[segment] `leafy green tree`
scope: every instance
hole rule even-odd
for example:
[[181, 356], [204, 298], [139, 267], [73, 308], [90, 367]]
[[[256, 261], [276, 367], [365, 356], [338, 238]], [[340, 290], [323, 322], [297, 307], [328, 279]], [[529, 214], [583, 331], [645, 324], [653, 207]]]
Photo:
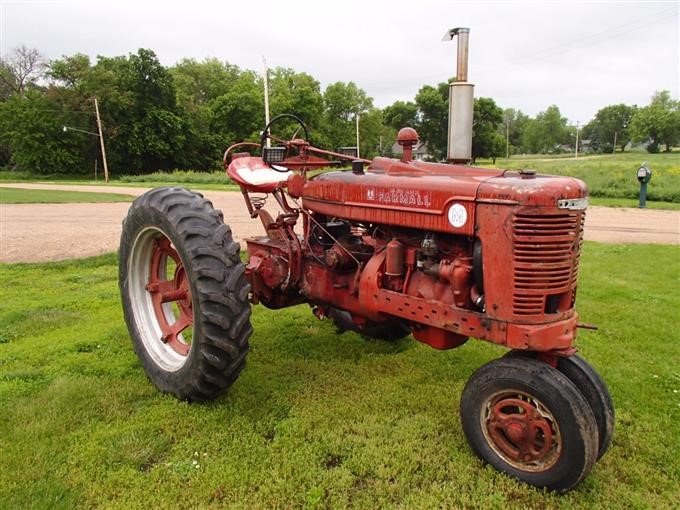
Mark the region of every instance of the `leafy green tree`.
[[233, 143], [249, 140], [257, 140], [264, 126], [264, 103], [263, 92], [258, 76], [253, 72], [247, 71], [241, 73], [231, 86], [230, 90], [213, 101], [211, 106], [213, 113], [211, 129], [220, 139], [224, 148]]
[[650, 104], [637, 110], [631, 121], [630, 129], [633, 141], [648, 141], [647, 152], [658, 152], [660, 144], [664, 144], [666, 152], [670, 152], [673, 146], [680, 143], [680, 102], [671, 98], [669, 91], [665, 90], [655, 93]]
[[428, 144], [428, 151], [437, 159], [441, 160], [445, 158], [447, 154], [448, 132], [448, 89], [449, 87], [447, 83], [441, 83], [436, 87], [425, 85], [419, 90], [415, 98], [415, 102], [418, 107], [420, 121], [417, 127], [420, 139]]
[[233, 65], [215, 58], [208, 58], [200, 62], [193, 59], [184, 58], [168, 70], [173, 79], [177, 97], [177, 104], [187, 112], [193, 113], [201, 108], [209, 105], [219, 97], [229, 92], [235, 81], [239, 78], [241, 71], [238, 66]]
[[356, 115], [362, 116], [373, 107], [372, 100], [364, 91], [353, 83], [336, 82], [330, 85], [325, 89], [323, 97], [324, 101], [324, 131], [331, 148], [336, 148], [340, 146], [356, 146]]
[[378, 155], [383, 155], [387, 153], [391, 145], [396, 139], [396, 131], [392, 128], [385, 125], [383, 111], [377, 108], [372, 108], [360, 116], [360, 153], [361, 157], [370, 159]]
[[176, 94], [172, 77], [166, 68], [161, 65], [153, 51], [141, 48], [136, 54], [131, 54], [127, 57], [99, 57], [83, 88], [86, 94], [100, 99], [104, 127], [112, 162], [110, 166], [124, 172], [142, 173], [174, 168], [178, 162], [183, 166], [189, 162], [183, 161], [183, 152], [187, 142], [187, 126], [177, 105]]
[[552, 105], [532, 119], [528, 122], [523, 137], [523, 145], [532, 153], [546, 153], [551, 152], [565, 139], [567, 119], [561, 116], [559, 109], [556, 105]]
[[324, 112], [324, 101], [319, 82], [307, 73], [297, 73], [291, 69], [278, 67], [270, 71], [269, 84], [271, 114], [291, 113], [301, 118], [311, 130], [317, 129], [321, 126]]
[[[177, 105], [186, 124], [186, 147], [177, 162], [178, 166], [200, 170], [219, 168], [221, 160], [221, 154], [231, 142], [232, 129], [224, 130], [220, 120], [215, 120], [215, 108], [219, 98], [231, 91], [241, 76], [241, 71], [237, 66], [212, 58], [199, 62], [193, 59], [183, 59], [169, 70], [175, 84]], [[221, 129], [213, 129], [220, 125]]]
[[54, 113], [52, 103], [39, 91], [27, 90], [21, 98], [17, 93], [7, 101], [0, 103], [0, 143], [11, 147], [11, 161], [21, 170], [42, 174], [64, 173], [68, 174], [82, 172], [86, 165], [83, 138], [76, 133], [62, 133], [63, 119], [58, 113]]
[[418, 106], [412, 102], [396, 101], [395, 103], [383, 109], [383, 117], [385, 125], [390, 127], [397, 131], [404, 127], [416, 127], [418, 124]]
[[495, 161], [496, 157], [500, 155], [504, 145], [503, 137], [498, 132], [498, 126], [503, 122], [503, 110], [497, 106], [493, 99], [481, 97], [474, 100], [473, 121], [472, 156], [472, 161], [475, 162], [477, 158], [483, 157], [484, 158], [491, 157]]
[[612, 152], [614, 149], [614, 138], [623, 153], [625, 146], [630, 142], [631, 138], [629, 130], [629, 125], [637, 107], [623, 104], [616, 105], [610, 105], [599, 110], [592, 121], [585, 126], [583, 132], [583, 138], [592, 140], [594, 146], [605, 152]]
[[0, 101], [5, 101], [11, 97], [13, 93], [15, 93], [17, 86], [14, 74], [10, 66], [4, 59], [0, 59]]
[[91, 71], [91, 64], [88, 55], [78, 53], [68, 57], [66, 56], [61, 59], [51, 61], [47, 68], [46, 75], [54, 81], [61, 88], [73, 90], [80, 90], [84, 82]]
[[505, 146], [506, 128], [508, 137], [509, 149], [510, 154], [515, 154], [521, 152], [526, 152], [523, 146], [523, 140], [524, 132], [530, 119], [526, 114], [519, 110], [511, 108], [506, 108], [503, 113], [503, 121], [499, 126], [498, 131], [504, 139], [502, 154], [504, 154]]

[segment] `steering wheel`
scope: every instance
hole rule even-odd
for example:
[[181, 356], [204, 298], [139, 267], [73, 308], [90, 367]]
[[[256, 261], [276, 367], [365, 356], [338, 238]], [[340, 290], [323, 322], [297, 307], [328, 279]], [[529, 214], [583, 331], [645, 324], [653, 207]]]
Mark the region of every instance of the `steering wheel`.
[[[309, 139], [308, 129], [303, 121], [298, 116], [291, 114], [285, 113], [276, 116], [267, 124], [262, 132], [260, 141], [263, 153], [266, 149], [266, 142], [268, 138], [277, 142], [283, 143], [288, 148], [289, 141], [297, 138], [297, 136], [301, 129], [304, 131], [305, 140]], [[299, 126], [293, 135], [288, 141], [271, 135], [269, 132], [272, 125], [284, 118], [289, 118], [295, 121]], [[287, 169], [281, 170], [270, 164], [273, 169], [279, 171], [288, 171]]]

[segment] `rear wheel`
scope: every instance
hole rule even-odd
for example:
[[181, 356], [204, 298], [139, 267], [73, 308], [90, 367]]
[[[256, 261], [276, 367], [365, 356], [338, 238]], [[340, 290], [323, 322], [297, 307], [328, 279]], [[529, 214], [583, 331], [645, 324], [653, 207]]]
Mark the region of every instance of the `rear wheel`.
[[[610, 446], [613, 435], [615, 420], [615, 413], [612, 399], [605, 383], [592, 366], [584, 359], [576, 354], [569, 357], [558, 357], [557, 369], [569, 379], [586, 399], [594, 415], [598, 429], [599, 446], [597, 459], [601, 458]], [[507, 353], [506, 356], [522, 356], [536, 358], [536, 352], [514, 350]]]
[[578, 484], [588, 473], [596, 460], [598, 445], [597, 426], [589, 405], [574, 385], [562, 374], [548, 365], [533, 359], [521, 357], [506, 357], [487, 363], [475, 372], [465, 386], [461, 399], [461, 419], [464, 432], [471, 447], [476, 454], [497, 469], [532, 485], [557, 491], [566, 491]]
[[234, 382], [245, 365], [249, 337], [252, 332], [250, 320], [249, 286], [244, 276], [244, 267], [239, 258], [240, 246], [232, 240], [230, 229], [223, 223], [221, 212], [214, 210], [211, 203], [200, 195], [181, 188], [158, 188], [146, 193], [134, 201], [124, 222], [120, 248], [119, 282], [125, 318], [137, 354], [149, 378], [161, 390], [187, 400], [205, 400], [219, 395]]

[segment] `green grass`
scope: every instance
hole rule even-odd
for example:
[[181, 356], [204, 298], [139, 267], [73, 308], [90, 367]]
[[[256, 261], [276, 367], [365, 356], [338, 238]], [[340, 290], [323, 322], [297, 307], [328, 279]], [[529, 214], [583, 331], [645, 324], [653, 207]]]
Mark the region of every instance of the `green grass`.
[[131, 201], [135, 198], [129, 195], [113, 193], [86, 192], [59, 190], [52, 190], [30, 189], [1, 187], [0, 190], [0, 203], [7, 204], [51, 203], [87, 203], [110, 202], [127, 202]]
[[[652, 154], [637, 152], [627, 152], [608, 155], [582, 156], [577, 159], [563, 155], [559, 157], [532, 157], [514, 156], [509, 160], [501, 159], [496, 160], [496, 167], [513, 169], [530, 168], [545, 174], [567, 175], [582, 179], [587, 183], [591, 197], [625, 199], [636, 201], [639, 194], [639, 184], [635, 176], [636, 169], [646, 161], [653, 172], [652, 179], [648, 186], [648, 201], [680, 203], [680, 153], [670, 153]], [[481, 166], [492, 166], [490, 161], [479, 161]]]
[[338, 336], [329, 322], [318, 322], [306, 306], [277, 311], [254, 307], [252, 348], [246, 370], [226, 395], [211, 403], [190, 405], [158, 392], [146, 378], [134, 354], [122, 316], [117, 287], [117, 261], [114, 255], [56, 263], [0, 265], [0, 458], [0, 508], [192, 508], [215, 507], [262, 508], [567, 508], [672, 508], [680, 499], [680, 281], [680, 247], [651, 245], [584, 244], [578, 307], [583, 320], [600, 324], [599, 332], [581, 332], [578, 346], [609, 384], [617, 410], [617, 427], [611, 448], [579, 488], [561, 497], [524, 486], [480, 463], [469, 450], [459, 425], [458, 404], [464, 382], [478, 366], [502, 354], [503, 349], [474, 340], [458, 349], [440, 353], [409, 338], [394, 344], [364, 340], [351, 332]]

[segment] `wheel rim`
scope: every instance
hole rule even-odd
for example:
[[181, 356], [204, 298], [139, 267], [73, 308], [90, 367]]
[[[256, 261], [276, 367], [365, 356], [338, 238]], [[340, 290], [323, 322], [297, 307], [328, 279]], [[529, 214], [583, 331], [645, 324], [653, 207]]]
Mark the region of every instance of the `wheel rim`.
[[549, 409], [534, 397], [523, 392], [511, 390], [497, 393], [488, 398], [482, 408], [481, 417], [481, 427], [488, 444], [504, 461], [516, 468], [526, 471], [538, 472], [547, 470], [556, 463], [560, 455], [562, 447], [561, 435], [557, 421]]
[[193, 308], [191, 292], [184, 265], [175, 247], [164, 232], [154, 227], [149, 227], [138, 234], [133, 244], [128, 271], [128, 282], [134, 317], [143, 345], [154, 362], [167, 371], [176, 371], [184, 365], [190, 351], [193, 332]]

